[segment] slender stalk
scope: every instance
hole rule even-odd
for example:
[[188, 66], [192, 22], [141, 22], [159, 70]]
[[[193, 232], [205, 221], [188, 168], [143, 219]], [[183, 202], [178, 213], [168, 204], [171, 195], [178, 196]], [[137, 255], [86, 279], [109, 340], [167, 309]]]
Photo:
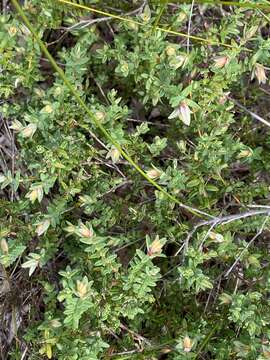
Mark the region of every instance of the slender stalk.
[[162, 15], [167, 6], [168, 0], [165, 0], [164, 5], [163, 3], [158, 14], [156, 18], [154, 23], [153, 30], [155, 30], [158, 25]]
[[222, 322], [221, 323], [217, 322], [217, 323], [213, 328], [208, 334], [200, 346], [194, 358], [194, 360], [197, 359], [200, 354], [205, 347], [207, 345], [211, 338], [219, 327], [221, 326]]
[[[84, 5], [76, 3], [74, 3], [68, 0], [55, 0], [63, 4], [67, 4], [73, 7], [83, 9], [88, 11], [115, 19], [127, 22], [138, 25], [139, 26], [145, 26], [145, 24], [136, 20], [122, 16], [110, 13]], [[168, 29], [158, 26], [156, 26], [156, 30], [170, 34], [182, 37], [192, 39], [196, 41], [211, 45], [222, 46], [233, 49], [237, 48], [236, 47], [232, 45], [220, 42], [215, 42], [211, 40], [196, 36]], [[252, 50], [245, 48], [241, 48], [246, 51], [250, 51]], [[155, 25], [151, 26], [154, 27]]]
[[186, 209], [191, 213], [200, 217], [204, 216], [208, 217], [212, 217], [212, 216], [202, 211], [181, 203], [179, 200], [165, 190], [157, 183], [146, 174], [143, 170], [118, 143], [110, 134], [99, 121], [92, 112], [86, 104], [82, 99], [79, 94], [66, 77], [64, 71], [59, 67], [41, 39], [39, 37], [37, 33], [32, 25], [29, 21], [20, 5], [17, 0], [11, 0], [13, 5], [27, 27], [39, 45], [44, 54], [48, 59], [54, 69], [67, 87], [78, 103], [88, 116], [93, 123], [101, 132], [118, 150], [123, 157], [150, 183], [165, 196], [172, 201], [182, 208]]
[[[234, 6], [242, 8], [246, 8], [261, 9], [266, 9], [270, 10], [270, 6], [266, 4], [256, 4], [248, 2], [242, 3], [240, 3], [236, 1], [229, 1], [211, 0], [199, 0], [196, 2], [203, 4], [222, 5], [230, 6]], [[179, 3], [183, 3], [187, 1], [179, 0], [174, 2]]]
[[[188, 25], [188, 35], [190, 36], [191, 27], [191, 23], [193, 12], [193, 11], [195, 0], [192, 0], [190, 11]], [[190, 41], [190, 37], [188, 37], [187, 42], [187, 54], [189, 54]]]

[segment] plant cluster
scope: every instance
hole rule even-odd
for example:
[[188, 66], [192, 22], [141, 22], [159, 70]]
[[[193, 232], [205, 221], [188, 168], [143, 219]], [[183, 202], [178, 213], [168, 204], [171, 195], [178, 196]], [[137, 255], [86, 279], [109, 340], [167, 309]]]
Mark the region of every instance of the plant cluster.
[[[42, 51], [34, 35], [18, 14], [15, 0], [5, 4], [0, 19], [0, 156], [0, 357], [14, 359], [94, 360], [99, 359], [270, 359], [269, 274], [269, 190], [270, 182], [269, 101], [270, 89], [267, 75], [270, 65], [269, 15], [266, 9], [256, 8], [257, 1], [240, 1], [241, 7], [218, 4], [146, 1], [96, 1], [29, 0], [21, 3], [23, 11], [64, 75], [65, 81]], [[73, 90], [89, 110], [89, 114], [74, 96]], [[87, 7], [102, 10], [103, 14], [92, 13]], [[106, 130], [113, 142], [101, 132], [101, 128]]]

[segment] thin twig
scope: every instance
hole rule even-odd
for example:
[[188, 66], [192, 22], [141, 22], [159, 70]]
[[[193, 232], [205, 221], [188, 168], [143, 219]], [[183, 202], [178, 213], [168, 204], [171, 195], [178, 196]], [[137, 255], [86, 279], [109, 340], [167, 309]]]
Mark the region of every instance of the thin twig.
[[28, 347], [26, 346], [20, 360], [24, 360], [25, 356], [26, 356], [28, 349]]
[[[268, 212], [268, 216], [265, 219], [260, 229], [257, 233], [249, 242], [241, 252], [232, 265], [229, 269], [225, 274], [224, 276], [225, 278], [229, 276], [229, 275], [241, 258], [243, 254], [250, 246], [258, 237], [262, 233], [269, 218], [269, 214]], [[269, 212], [269, 210], [267, 211]]]
[[232, 99], [230, 96], [229, 99], [234, 102], [237, 106], [249, 114], [250, 116], [266, 125], [266, 126], [270, 127], [270, 123], [266, 120], [260, 116], [253, 112], [249, 110], [244, 106], [237, 101], [238, 100]]
[[188, 35], [189, 35], [187, 39], [187, 54], [189, 54], [190, 40], [191, 24], [192, 17], [193, 11], [195, 0], [192, 0], [190, 11], [188, 25]]
[[67, 27], [62, 27], [60, 28], [64, 30], [67, 32], [77, 29], [82, 29], [90, 26], [94, 24], [99, 23], [110, 20], [112, 19], [109, 17], [100, 17], [102, 18], [90, 19], [92, 20], [86, 19], [88, 20], [82, 20], [79, 22], [71, 26]]
[[[260, 215], [269, 215], [270, 213], [270, 208], [265, 208], [267, 209], [257, 210], [253, 210], [246, 212], [233, 215], [231, 215], [220, 217], [215, 217], [214, 219], [206, 221], [199, 222], [197, 225], [196, 224], [190, 233], [189, 233], [185, 241], [185, 249], [189, 248], [188, 247], [189, 241], [197, 230], [199, 228], [205, 226], [212, 226], [211, 229], [212, 229], [218, 225], [224, 224], [222, 225], [224, 225], [234, 221], [243, 219], [248, 217]], [[174, 256], [177, 256], [181, 250], [179, 249], [175, 254]]]
[[[258, 88], [263, 92], [268, 95], [270, 95], [270, 92], [265, 89], [262, 87]], [[264, 68], [265, 68], [265, 67], [264, 66]]]
[[128, 332], [134, 336], [135, 338], [141, 342], [143, 342], [147, 344], [149, 346], [151, 346], [151, 342], [147, 339], [139, 334], [130, 329], [126, 326], [124, 324], [120, 324], [120, 328]]
[[109, 149], [94, 133], [87, 127], [78, 123], [76, 120], [73, 120], [75, 124], [79, 126], [84, 128], [84, 129], [88, 131], [92, 138], [96, 140], [96, 142], [97, 142], [107, 151], [109, 151]]
[[238, 276], [236, 279], [235, 287], [233, 293], [234, 296], [237, 292], [239, 286], [240, 280]]
[[214, 227], [215, 227], [216, 223], [215, 221], [210, 227], [203, 238], [199, 247], [200, 252], [201, 251], [203, 247], [204, 243], [209, 236], [209, 235]]
[[[105, 17], [99, 18], [88, 20], [90, 19], [85, 20], [81, 20], [81, 21], [71, 26], [66, 28], [61, 28], [64, 29], [67, 31], [70, 31], [78, 28], [81, 29], [88, 27], [96, 23], [105, 22], [103, 21], [108, 21], [112, 20], [112, 17], [111, 16], [107, 16]], [[132, 11], [122, 14], [124, 16], [130, 16], [138, 14], [140, 14], [143, 10], [147, 1], [145, 0], [138, 8]]]
[[137, 349], [133, 349], [135, 350], [131, 350], [122, 352], [114, 353], [107, 356], [111, 357], [120, 356], [133, 354], [136, 353], [140, 353], [141, 351]]
[[120, 247], [115, 249], [115, 252], [118, 252], [124, 249], [125, 248], [129, 247], [129, 246], [134, 244], [140, 241], [144, 241], [146, 239], [138, 239], [131, 242], [128, 242], [128, 243]]
[[[214, 296], [214, 299], [212, 305], [212, 307], [215, 302], [217, 298], [219, 291], [222, 278], [222, 274], [218, 276], [215, 281], [215, 282], [219, 281], [218, 282], [217, 288], [215, 292], [216, 292], [216, 296]], [[210, 292], [208, 296], [204, 310], [204, 314], [205, 314], [209, 305], [210, 301], [210, 299], [214, 291], [214, 287], [213, 287]]]
[[207, 310], [208, 306], [210, 302], [210, 298], [211, 298], [213, 292], [213, 288], [212, 288], [209, 293], [206, 303], [204, 310], [203, 314], [204, 313], [205, 314]]
[[130, 184], [134, 183], [133, 182], [132, 180], [126, 180], [128, 181], [123, 181], [123, 182], [113, 187], [104, 193], [103, 193], [99, 195], [98, 194], [98, 198], [100, 198], [111, 193], [116, 191], [118, 189], [125, 185]]
[[262, 208], [269, 209], [270, 212], [270, 206], [266, 205], [262, 205], [252, 204], [250, 205], [245, 205], [249, 208]]
[[[60, 67], [64, 67], [67, 65], [58, 61], [56, 61], [57, 65], [59, 65]], [[49, 63], [51, 62], [47, 59], [43, 57], [41, 57], [41, 60], [45, 62]], [[48, 46], [52, 44], [56, 42], [51, 42], [53, 43], [47, 43], [47, 47]]]
[[108, 106], [110, 105], [109, 100], [108, 100], [104, 91], [99, 83], [96, 79], [96, 78], [92, 72], [90, 72], [91, 76], [98, 88], [101, 94], [105, 101]]
[[[16, 148], [14, 136], [14, 132], [12, 132], [6, 122], [4, 122], [5, 133], [8, 134], [9, 140], [11, 147], [11, 172], [13, 179], [15, 175], [15, 154], [17, 149]], [[13, 202], [14, 198], [14, 188], [12, 185], [11, 190], [11, 202]]]
[[256, 210], [243, 213], [233, 215], [225, 216], [224, 217], [219, 219], [218, 224], [222, 224], [221, 223], [224, 225], [234, 221], [249, 217], [254, 216], [267, 214], [268, 216], [270, 212], [269, 209], [264, 209], [266, 210]]
[[125, 179], [127, 178], [123, 173], [118, 167], [116, 164], [110, 163], [107, 161], [101, 160], [103, 159], [96, 158], [97, 161], [102, 164], [108, 167], [117, 171], [121, 176], [122, 177]]
[[157, 126], [162, 127], [169, 127], [169, 125], [167, 124], [163, 124], [158, 122], [158, 123], [150, 121], [142, 120], [132, 118], [128, 118], [125, 120], [132, 122], [142, 123], [146, 123], [148, 124]]

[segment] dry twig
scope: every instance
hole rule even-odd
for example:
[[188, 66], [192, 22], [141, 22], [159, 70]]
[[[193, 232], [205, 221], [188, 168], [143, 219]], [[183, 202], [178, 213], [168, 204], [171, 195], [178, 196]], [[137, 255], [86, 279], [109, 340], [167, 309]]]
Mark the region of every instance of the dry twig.
[[236, 265], [240, 260], [245, 251], [250, 247], [250, 246], [258, 237], [263, 231], [265, 227], [266, 223], [269, 219], [269, 213], [268, 211], [268, 215], [264, 221], [260, 229], [257, 233], [249, 242], [241, 252], [234, 262], [225, 274], [224, 276], [225, 278], [229, 276], [229, 275]]
[[270, 123], [266, 120], [260, 116], [253, 112], [249, 110], [244, 106], [241, 104], [236, 100], [229, 97], [230, 100], [234, 102], [237, 106], [246, 112], [253, 118], [259, 121], [269, 127], [270, 127]]
[[[233, 215], [229, 215], [221, 217], [216, 217], [211, 220], [204, 221], [200, 222], [196, 225], [194, 227], [190, 233], [188, 235], [184, 243], [185, 243], [185, 248], [187, 251], [189, 242], [192, 237], [197, 230], [199, 228], [205, 226], [211, 226], [211, 230], [210, 231], [215, 227], [222, 224], [224, 225], [234, 221], [243, 219], [249, 217], [260, 215], [268, 215], [269, 217], [270, 211], [269, 207], [265, 209], [257, 210], [253, 210], [246, 212]], [[176, 253], [174, 256], [177, 256], [180, 252], [182, 248], [182, 246]]]
[[188, 35], [189, 35], [187, 39], [187, 52], [189, 55], [190, 40], [191, 24], [191, 22], [193, 11], [195, 0], [192, 0], [190, 11], [188, 25]]

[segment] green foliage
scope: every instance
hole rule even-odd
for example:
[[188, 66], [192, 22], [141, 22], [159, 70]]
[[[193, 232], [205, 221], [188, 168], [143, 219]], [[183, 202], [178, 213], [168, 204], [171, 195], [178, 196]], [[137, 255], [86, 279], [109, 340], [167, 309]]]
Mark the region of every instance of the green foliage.
[[[77, 94], [115, 141], [116, 145], [103, 136], [71, 93], [70, 89], [44, 56], [32, 35], [11, 7], [0, 17], [0, 58], [1, 130], [7, 139], [4, 159], [0, 164], [0, 255], [1, 271], [0, 295], [8, 293], [13, 300], [20, 288], [20, 300], [12, 308], [27, 307], [27, 313], [6, 353], [12, 359], [21, 358], [26, 343], [28, 359], [90, 360], [116, 358], [153, 359], [162, 356], [169, 359], [268, 359], [270, 353], [269, 310], [269, 227], [268, 214], [270, 157], [269, 152], [268, 127], [250, 116], [249, 110], [267, 119], [269, 58], [268, 15], [261, 9], [195, 4], [191, 24], [192, 35], [207, 39], [207, 43], [191, 38], [187, 47], [186, 38], [159, 29], [187, 33], [191, 4], [170, 4], [154, 1], [134, 12], [141, 5], [137, 2], [93, 1], [76, 1], [111, 13], [116, 7], [130, 21], [112, 19], [95, 22], [87, 10], [52, 0], [41, 1], [31, 0], [24, 3], [25, 13]], [[179, 205], [156, 189], [131, 166], [118, 149], [117, 144], [143, 169], [148, 177], [179, 200]], [[196, 216], [190, 207], [203, 211], [210, 216]], [[250, 211], [250, 217], [237, 216]], [[8, 290], [1, 290], [8, 283]]]

